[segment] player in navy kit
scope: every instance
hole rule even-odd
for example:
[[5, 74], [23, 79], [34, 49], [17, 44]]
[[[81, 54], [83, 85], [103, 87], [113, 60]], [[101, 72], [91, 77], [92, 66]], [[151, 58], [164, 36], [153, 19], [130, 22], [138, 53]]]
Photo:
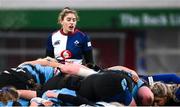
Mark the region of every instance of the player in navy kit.
[[141, 75], [140, 78], [144, 79], [146, 83], [150, 85], [151, 89], [153, 92], [155, 96], [154, 105], [163, 106], [161, 105], [166, 106], [175, 106], [180, 105], [180, 85], [179, 87], [180, 81], [180, 77], [176, 74], [170, 73], [166, 73], [168, 74], [162, 74], [146, 75]]
[[[64, 8], [60, 14], [59, 13], [58, 22], [63, 27], [59, 30], [53, 33], [48, 37], [46, 51], [46, 56], [49, 56], [58, 60], [62, 63], [69, 62], [82, 64], [83, 62], [86, 64], [89, 63], [93, 63], [92, 48], [90, 39], [87, 35], [76, 28], [77, 20], [78, 22], [78, 17], [77, 12], [69, 8]], [[84, 59], [84, 61], [82, 60]]]
[[180, 78], [177, 74], [173, 73], [168, 73], [164, 74], [160, 74], [148, 75], [139, 75], [140, 78], [144, 79], [147, 83], [151, 85], [152, 82], [161, 81], [165, 83], [174, 84], [180, 84]]

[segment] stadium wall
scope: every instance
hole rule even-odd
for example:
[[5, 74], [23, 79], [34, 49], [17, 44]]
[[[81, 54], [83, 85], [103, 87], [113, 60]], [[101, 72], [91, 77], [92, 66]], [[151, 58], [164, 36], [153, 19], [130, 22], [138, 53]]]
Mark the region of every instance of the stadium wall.
[[[93, 0], [89, 1], [83, 0], [70, 1], [66, 0], [45, 0], [0, 0], [0, 59], [1, 57], [0, 65], [0, 69], [11, 67], [16, 67], [20, 63], [24, 61], [44, 57], [45, 51], [45, 42], [48, 34], [55, 29], [58, 29], [57, 18], [60, 10], [67, 6], [78, 10], [80, 18], [80, 23], [78, 23], [78, 27], [82, 30], [88, 33], [92, 37], [96, 52], [99, 56], [97, 54], [98, 64], [104, 67], [112, 66], [117, 64], [126, 66], [133, 69], [144, 69], [141, 71], [153, 71], [162, 72], [166, 71], [179, 72], [179, 52], [178, 38], [180, 37], [179, 33], [180, 23], [180, 1], [176, 0], [105, 0]], [[156, 40], [158, 48], [152, 46]], [[144, 59], [147, 63], [146, 68], [142, 68], [144, 65]], [[172, 42], [166, 42], [166, 40], [177, 40]], [[142, 38], [147, 36], [147, 41], [143, 40]], [[177, 61], [170, 61], [169, 59], [177, 59]], [[159, 52], [162, 48], [166, 51]], [[172, 67], [167, 66], [171, 62]], [[150, 40], [151, 44], [147, 45]], [[162, 66], [158, 65], [159, 61]], [[154, 59], [152, 61], [146, 59]], [[138, 36], [140, 40], [137, 41]], [[165, 62], [164, 59], [167, 59]]]

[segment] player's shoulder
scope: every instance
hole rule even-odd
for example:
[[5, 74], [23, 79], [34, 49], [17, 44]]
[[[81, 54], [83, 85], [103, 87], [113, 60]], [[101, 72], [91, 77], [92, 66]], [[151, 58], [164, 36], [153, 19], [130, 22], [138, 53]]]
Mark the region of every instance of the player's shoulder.
[[52, 32], [51, 35], [52, 36], [60, 32], [60, 30], [56, 30]]
[[86, 33], [81, 31], [82, 30], [76, 29], [75, 30], [76, 34], [77, 34], [81, 36], [87, 36], [87, 34]]
[[54, 36], [58, 34], [59, 30], [54, 30], [56, 31], [53, 31], [48, 34], [48, 38], [49, 40]]

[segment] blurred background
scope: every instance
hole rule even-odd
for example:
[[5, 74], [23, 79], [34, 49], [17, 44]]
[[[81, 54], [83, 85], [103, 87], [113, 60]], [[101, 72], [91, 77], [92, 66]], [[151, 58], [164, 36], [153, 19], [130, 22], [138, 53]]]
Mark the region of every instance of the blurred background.
[[116, 65], [122, 65], [138, 71], [141, 74], [164, 73], [180, 73], [180, 4], [180, 0], [0, 0], [0, 71], [10, 67], [15, 67], [22, 62], [29, 60], [33, 60], [41, 57], [45, 57], [45, 48], [48, 35], [59, 28], [57, 21], [59, 12], [65, 7], [69, 7], [77, 10], [80, 18], [77, 27], [89, 35], [92, 41], [94, 58], [97, 64], [104, 68]]

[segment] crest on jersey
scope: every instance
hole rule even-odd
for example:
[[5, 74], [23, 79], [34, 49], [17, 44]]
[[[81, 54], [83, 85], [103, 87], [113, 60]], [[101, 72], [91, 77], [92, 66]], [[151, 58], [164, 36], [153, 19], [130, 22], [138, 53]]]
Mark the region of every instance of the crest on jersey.
[[65, 50], [61, 52], [61, 56], [63, 59], [67, 59], [72, 57], [72, 53], [68, 50]]
[[79, 46], [79, 41], [77, 40], [74, 42], [75, 46]]

